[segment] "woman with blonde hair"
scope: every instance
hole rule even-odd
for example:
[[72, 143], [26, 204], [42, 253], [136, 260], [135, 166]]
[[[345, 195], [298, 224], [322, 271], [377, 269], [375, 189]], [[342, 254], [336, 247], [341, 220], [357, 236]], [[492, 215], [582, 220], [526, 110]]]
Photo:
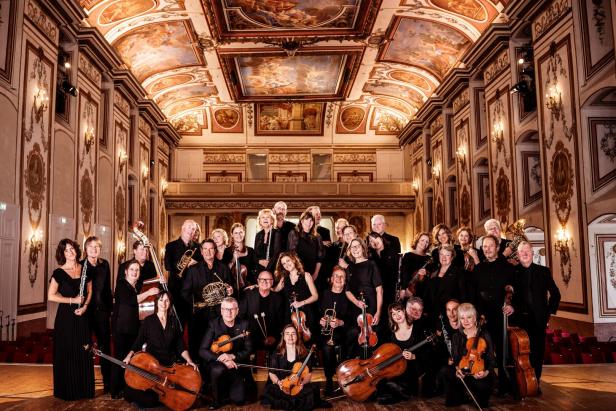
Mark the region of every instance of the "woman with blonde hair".
[[282, 238], [279, 230], [275, 228], [275, 217], [271, 209], [261, 209], [258, 214], [258, 224], [261, 229], [256, 235], [254, 241], [255, 257], [257, 261], [257, 272], [265, 271], [274, 272], [278, 260], [278, 256], [281, 251]]
[[[449, 227], [445, 224], [437, 224], [432, 231], [432, 242], [433, 248], [431, 253], [432, 259], [435, 263], [439, 263], [439, 252], [440, 248], [446, 245], [453, 247], [454, 245], [454, 240], [453, 233]], [[464, 267], [464, 257], [462, 251], [456, 249], [454, 257], [453, 264], [458, 267]]]
[[215, 228], [211, 233], [210, 237], [214, 242], [216, 246], [216, 259], [223, 262], [223, 263], [227, 264], [230, 262], [224, 260], [225, 256], [225, 250], [227, 247], [229, 242], [229, 238], [227, 233], [224, 229], [220, 228]]

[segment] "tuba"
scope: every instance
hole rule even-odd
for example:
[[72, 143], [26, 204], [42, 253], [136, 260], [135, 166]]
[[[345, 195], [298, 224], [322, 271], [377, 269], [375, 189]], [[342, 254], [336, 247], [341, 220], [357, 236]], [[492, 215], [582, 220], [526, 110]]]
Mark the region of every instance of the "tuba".
[[210, 283], [204, 286], [202, 291], [202, 295], [203, 301], [199, 302], [193, 304], [194, 308], [198, 308], [209, 307], [215, 306], [221, 303], [224, 298], [227, 297], [227, 289], [228, 285], [222, 281], [219, 276], [215, 274], [219, 281]]
[[528, 241], [528, 239], [525, 235], [524, 231], [526, 220], [524, 219], [519, 219], [507, 227], [505, 234], [509, 234], [512, 236], [512, 240], [508, 247], [512, 249], [512, 254], [508, 257], [513, 259], [518, 260], [517, 251], [519, 244], [523, 241]]

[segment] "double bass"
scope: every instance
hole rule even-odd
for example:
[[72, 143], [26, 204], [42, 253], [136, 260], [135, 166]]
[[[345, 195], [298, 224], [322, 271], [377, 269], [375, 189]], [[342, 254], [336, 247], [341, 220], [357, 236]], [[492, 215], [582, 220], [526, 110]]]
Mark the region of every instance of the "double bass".
[[143, 391], [152, 390], [158, 394], [159, 401], [172, 410], [181, 411], [189, 409], [194, 403], [199, 394], [202, 382], [200, 373], [189, 365], [177, 363], [170, 367], [163, 366], [150, 354], [146, 352], [138, 352], [133, 355], [129, 364], [103, 353], [98, 349], [85, 345], [85, 349], [125, 369], [125, 380], [127, 385], [134, 389]]

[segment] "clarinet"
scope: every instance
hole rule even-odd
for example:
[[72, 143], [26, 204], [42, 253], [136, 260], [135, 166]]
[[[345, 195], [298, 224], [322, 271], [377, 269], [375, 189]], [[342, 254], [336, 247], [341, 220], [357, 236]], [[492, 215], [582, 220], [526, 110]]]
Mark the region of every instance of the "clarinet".
[[86, 275], [88, 262], [86, 257], [84, 261], [84, 265], [83, 265], [80, 284], [79, 291], [79, 296], [78, 294], [79, 299], [78, 308], [82, 308], [82, 297], [84, 297], [85, 286], [86, 280]]
[[269, 258], [270, 250], [271, 238], [273, 234], [273, 229], [270, 229], [269, 236], [268, 234], [268, 239], [266, 253], [266, 258], [264, 259], [268, 260], [268, 266], [269, 264]]
[[401, 299], [400, 294], [402, 290], [401, 283], [401, 267], [403, 255], [401, 252], [400, 254], [398, 254], [399, 259], [398, 264], [398, 274], [396, 287], [395, 292], [395, 296], [394, 301], [399, 302], [400, 302]]
[[451, 339], [449, 338], [449, 334], [445, 326], [443, 319], [443, 315], [441, 313], [439, 316], [441, 324], [442, 331], [443, 333], [443, 337], [449, 353], [452, 358], [453, 358], [452, 345]]

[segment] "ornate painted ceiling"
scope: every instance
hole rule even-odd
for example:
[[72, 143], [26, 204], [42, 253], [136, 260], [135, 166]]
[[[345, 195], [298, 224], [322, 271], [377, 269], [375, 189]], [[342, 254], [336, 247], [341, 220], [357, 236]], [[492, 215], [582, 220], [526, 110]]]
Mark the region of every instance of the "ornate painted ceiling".
[[[321, 128], [325, 112], [337, 114], [336, 133], [361, 133], [367, 124], [378, 134], [396, 134], [415, 114], [466, 51], [497, 16], [508, 1], [500, 0], [79, 0], [88, 15], [89, 24], [98, 28], [168, 118], [181, 133], [189, 134], [209, 127], [206, 113], [210, 113], [210, 132], [240, 132], [241, 106], [254, 103], [250, 111], [264, 116], [255, 120], [255, 134], [286, 130], [293, 134]], [[304, 118], [298, 123], [289, 119]]]

